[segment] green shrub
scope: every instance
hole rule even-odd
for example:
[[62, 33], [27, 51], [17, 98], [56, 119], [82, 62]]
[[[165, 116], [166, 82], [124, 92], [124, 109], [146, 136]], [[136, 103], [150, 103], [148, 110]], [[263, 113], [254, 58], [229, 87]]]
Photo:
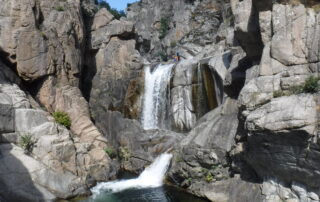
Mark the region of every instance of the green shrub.
[[28, 134], [20, 136], [19, 141], [19, 146], [23, 148], [24, 149], [26, 153], [28, 153], [32, 152], [33, 147], [34, 145], [34, 141], [32, 140], [32, 136]]
[[161, 18], [160, 22], [159, 39], [163, 39], [167, 34], [169, 29], [169, 20], [165, 18]]
[[206, 176], [206, 179], [205, 179], [208, 183], [212, 181], [214, 178], [213, 176], [209, 171]]
[[284, 92], [282, 90], [278, 90], [273, 92], [273, 97], [275, 98], [279, 97], [284, 96]]
[[110, 158], [115, 158], [116, 157], [116, 153], [114, 149], [111, 147], [106, 147], [104, 150], [108, 155]]
[[296, 94], [305, 93], [315, 93], [319, 91], [320, 90], [320, 86], [319, 81], [320, 83], [320, 77], [316, 77], [310, 76], [305, 82], [305, 84], [291, 87], [287, 90], [283, 91], [282, 90], [278, 90], [273, 92], [273, 97], [275, 98], [283, 96], [288, 96]]
[[68, 128], [69, 129], [71, 125], [71, 121], [69, 115], [65, 112], [64, 112], [59, 111], [55, 112], [52, 114], [56, 122]]
[[303, 87], [303, 92], [308, 93], [315, 93], [320, 90], [320, 84], [319, 86], [320, 77], [314, 77], [312, 76], [308, 78], [305, 83]]
[[66, 11], [65, 10], [65, 8], [63, 6], [59, 6], [55, 9], [60, 12]]
[[124, 147], [120, 147], [119, 150], [119, 155], [120, 159], [125, 160], [123, 161], [128, 161], [131, 156], [130, 152], [129, 152], [128, 148]]

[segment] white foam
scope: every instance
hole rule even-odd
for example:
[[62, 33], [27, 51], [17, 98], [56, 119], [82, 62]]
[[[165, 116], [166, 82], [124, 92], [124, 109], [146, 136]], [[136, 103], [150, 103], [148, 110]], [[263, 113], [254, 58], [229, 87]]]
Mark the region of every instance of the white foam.
[[167, 94], [167, 90], [170, 82], [172, 67], [173, 69], [174, 64], [159, 64], [152, 73], [150, 66], [145, 68], [145, 86], [143, 106], [142, 117], [142, 125], [145, 130], [152, 129], [161, 128], [164, 123], [163, 123], [166, 118], [166, 114], [167, 110], [166, 108], [168, 103], [167, 99], [168, 95]]
[[170, 164], [170, 161], [172, 157], [172, 154], [165, 153], [157, 157], [153, 163], [142, 172], [138, 178], [126, 180], [121, 180], [109, 182], [102, 183], [98, 183], [97, 186], [93, 187], [91, 190], [93, 194], [93, 196], [96, 196], [102, 193], [107, 191], [114, 192], [119, 192], [128, 189], [133, 189], [152, 188], [159, 187], [163, 185], [163, 179], [168, 168]]

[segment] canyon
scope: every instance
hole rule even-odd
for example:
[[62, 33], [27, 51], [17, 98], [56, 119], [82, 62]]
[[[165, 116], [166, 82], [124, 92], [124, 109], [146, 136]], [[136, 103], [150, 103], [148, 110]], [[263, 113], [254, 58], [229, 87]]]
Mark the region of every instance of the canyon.
[[[0, 0], [0, 201], [46, 201], [67, 200], [80, 196], [89, 196], [96, 183], [114, 181], [122, 170], [139, 174], [161, 154], [169, 152], [172, 157], [167, 173], [166, 182], [194, 195], [213, 201], [313, 202], [319, 201], [320, 189], [320, 74], [320, 21], [319, 2], [291, 0], [142, 0], [128, 6], [125, 17], [117, 19], [105, 8], [101, 8], [92, 0]], [[57, 112], [65, 114], [70, 121], [70, 126], [58, 122], [55, 116]]]

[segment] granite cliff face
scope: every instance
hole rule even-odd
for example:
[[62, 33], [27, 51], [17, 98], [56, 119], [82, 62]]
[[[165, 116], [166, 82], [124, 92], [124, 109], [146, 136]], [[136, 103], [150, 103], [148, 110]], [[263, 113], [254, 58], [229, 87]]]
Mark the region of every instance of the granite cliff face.
[[[55, 0], [0, 0], [0, 186], [0, 201], [50, 201], [69, 198], [89, 193], [89, 189], [98, 181], [105, 181], [115, 178], [119, 168], [138, 173], [158, 155], [167, 151], [173, 152], [174, 156], [168, 175], [170, 182], [196, 195], [215, 201], [319, 201], [320, 189], [319, 122], [320, 86], [319, 82], [320, 58], [320, 22], [319, 3], [312, 1], [292, 1], [224, 0], [220, 1], [204, 0], [142, 0], [129, 6], [126, 18], [116, 19], [104, 8], [99, 10], [92, 0], [65, 1]], [[183, 60], [176, 63], [172, 71], [168, 93], [170, 131], [162, 129], [144, 130], [140, 123], [144, 90], [144, 65], [150, 65], [154, 68], [159, 61], [168, 60], [178, 52]], [[51, 114], [57, 111], [67, 112], [71, 120], [71, 127], [67, 128], [55, 122]], [[31, 136], [32, 149], [27, 152], [21, 148], [21, 138]]]

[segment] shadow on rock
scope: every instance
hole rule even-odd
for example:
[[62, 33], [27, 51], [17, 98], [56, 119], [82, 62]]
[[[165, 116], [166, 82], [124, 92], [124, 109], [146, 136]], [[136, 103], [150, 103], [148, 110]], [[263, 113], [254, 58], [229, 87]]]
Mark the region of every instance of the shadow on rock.
[[34, 202], [47, 201], [51, 201], [55, 198], [52, 194], [47, 191], [42, 187], [34, 184], [33, 179], [34, 178], [33, 173], [37, 171], [38, 173], [41, 168], [38, 162], [29, 156], [25, 155], [22, 149], [11, 144], [0, 144], [0, 162], [1, 160], [0, 169], [0, 199], [5, 201], [26, 202], [30, 201]]

